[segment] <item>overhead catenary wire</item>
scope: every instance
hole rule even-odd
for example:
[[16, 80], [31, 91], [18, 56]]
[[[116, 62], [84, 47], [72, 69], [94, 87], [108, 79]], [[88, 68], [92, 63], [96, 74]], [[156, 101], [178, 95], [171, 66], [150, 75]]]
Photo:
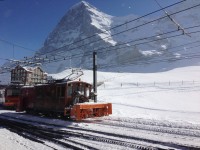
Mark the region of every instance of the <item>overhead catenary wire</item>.
[[[135, 59], [134, 58], [134, 62], [129, 62], [133, 59], [132, 58], [128, 59], [125, 60], [127, 61], [123, 61], [122, 64], [122, 65], [126, 65], [130, 63], [131, 64], [137, 64], [139, 63], [144, 64], [148, 64], [156, 62], [154, 61], [162, 62], [164, 60], [163, 57], [164, 56], [165, 56], [165, 59], [170, 60], [176, 61], [174, 60], [190, 59], [187, 57], [198, 58], [199, 58], [200, 54], [200, 52], [198, 52], [190, 53], [192, 52], [186, 53], [181, 54], [178, 58], [174, 57], [176, 56], [168, 53], [171, 53], [173, 52], [167, 52], [167, 53], [166, 53], [162, 55], [161, 54], [162, 58], [155, 57], [155, 59], [153, 58], [148, 59], [150, 60], [142, 60], [140, 59], [144, 57], [142, 56], [140, 56]], [[181, 45], [173, 47], [172, 47], [166, 50], [168, 50], [178, 48], [178, 47], [183, 46], [190, 45], [195, 43], [200, 42], [200, 41], [196, 41], [194, 42], [190, 42], [186, 44]], [[118, 64], [113, 64], [115, 63], [107, 65], [103, 65], [99, 68], [104, 68], [118, 66]], [[188, 47], [186, 48], [189, 49], [191, 49], [189, 50], [200, 47], [200, 44], [197, 45]], [[185, 50], [183, 49], [178, 49], [180, 50], [172, 51], [174, 52], [172, 53], [177, 52]], [[168, 55], [167, 58], [165, 55]]]
[[[163, 60], [163, 58], [157, 58], [156, 56], [156, 59], [142, 60], [140, 59], [144, 56], [141, 56], [137, 57], [137, 59], [134, 59], [134, 62], [131, 62], [129, 61], [133, 59], [126, 59], [126, 61], [123, 61], [121, 66], [120, 64], [119, 67], [125, 65], [132, 64], [137, 64], [138, 66], [138, 63], [145, 64], [155, 63], [155, 61], [158, 62], [162, 62]], [[162, 56], [169, 55], [169, 56], [164, 58], [168, 60], [168, 61], [171, 60], [176, 61], [174, 60], [190, 59], [190, 58], [187, 57], [192, 57], [191, 59], [193, 58], [199, 58], [200, 54], [200, 52], [196, 52], [192, 53], [190, 52], [188, 53], [184, 53], [180, 55], [181, 56], [177, 58], [174, 56], [172, 56], [168, 53], [162, 55]], [[199, 42], [200, 42], [200, 41], [194, 41], [196, 42], [192, 42], [185, 44], [177, 46], [167, 49], [168, 50], [177, 48], [181, 46], [184, 46]], [[99, 68], [101, 68], [118, 67], [118, 64], [111, 64], [107, 65], [103, 65]], [[199, 45], [188, 47], [186, 48], [189, 49], [191, 49], [189, 50], [200, 47], [200, 44], [197, 44]], [[177, 50], [172, 52], [175, 52], [183, 51], [185, 49], [181, 49]]]
[[7, 58], [3, 58], [1, 57], [0, 59], [3, 60], [8, 60], [9, 61], [11, 59]]
[[182, 30], [183, 34], [187, 35], [187, 36], [191, 37], [180, 24], [177, 23], [175, 19], [170, 16], [172, 15], [168, 15], [170, 14], [164, 9], [162, 9], [164, 7], [161, 6], [157, 0], [154, 0], [161, 9], [163, 10], [166, 15], [178, 28], [178, 30]]
[[[199, 53], [191, 53], [193, 54], [192, 56], [190, 52], [189, 54], [191, 55], [184, 55], [184, 57], [177, 58], [171, 57], [169, 57], [165, 59], [155, 60], [147, 61], [143, 61], [139, 60], [139, 59], [138, 57], [138, 61], [132, 62], [126, 61], [128, 62], [123, 62], [123, 63], [119, 65], [120, 64], [115, 65], [117, 64], [111, 64], [108, 66], [109, 65], [105, 66], [99, 66], [99, 69], [103, 69], [111, 67], [113, 68], [114, 67], [120, 67], [126, 65], [136, 65], [134, 64], [139, 65], [150, 64], [154, 63], [165, 62], [173, 60], [174, 61], [186, 59], [193, 59], [200, 58], [200, 55]], [[4, 70], [4, 72], [1, 71], [0, 73], [4, 73], [8, 72]], [[10, 69], [12, 68], [8, 68], [6, 69]], [[92, 68], [88, 68], [86, 69], [90, 69]], [[199, 54], [199, 55], [197, 55], [195, 54]]]
[[[95, 41], [90, 41], [90, 42], [77, 47], [66, 50], [65, 51], [65, 52], [74, 50], [80, 48], [81, 48], [92, 43], [95, 43], [106, 39], [117, 35], [121, 34], [125, 32], [127, 32], [134, 29], [141, 27], [145, 25], [147, 25], [154, 22], [162, 19], [167, 18], [167, 16], [162, 16], [162, 17], [146, 22], [137, 26], [135, 26], [133, 27], [120, 32], [107, 36], [103, 38], [99, 39]], [[173, 15], [189, 10], [194, 8], [200, 6], [200, 4], [196, 5], [195, 5], [191, 7], [189, 7], [185, 9], [180, 10], [176, 12], [169, 14], [170, 16]], [[40, 55], [47, 55], [48, 53], [52, 53], [53, 51], [54, 55], [56, 51], [61, 49], [62, 48], [69, 46], [70, 45], [66, 45], [66, 46], [61, 47], [57, 49], [55, 49], [51, 51], [43, 53], [37, 53]], [[76, 43], [71, 43], [74, 44]]]
[[[186, 9], [185, 10], [181, 10], [180, 12], [185, 11], [189, 9], [191, 9], [200, 5], [200, 4], [198, 5], [196, 5]], [[176, 13], [169, 14], [172, 15], [177, 13], [179, 12], [174, 12]], [[122, 32], [118, 33], [116, 34], [122, 34], [120, 33]], [[125, 32], [127, 31], [122, 31]], [[113, 36], [115, 35], [110, 35]], [[84, 46], [86, 45], [81, 45]], [[69, 56], [64, 56], [67, 57]], [[77, 46], [76, 48], [78, 48]], [[164, 18], [165, 18], [165, 17], [164, 16]], [[127, 22], [126, 21], [126, 23], [127, 23]], [[144, 25], [144, 24], [143, 23], [143, 25]], [[129, 30], [130, 30], [130, 29], [129, 28]], [[102, 40], [102, 39], [101, 38], [101, 40]], [[63, 56], [62, 57], [63, 59]], [[55, 60], [56, 60], [56, 59], [55, 58]], [[40, 60], [40, 62], [41, 62], [41, 61]]]
[[[181, 32], [180, 34], [166, 37], [161, 39], [158, 39], [150, 41], [139, 43], [132, 45], [129, 46], [134, 46], [148, 43], [153, 42], [160, 40], [171, 38], [175, 37], [182, 36]], [[61, 58], [57, 58], [52, 60], [47, 61], [41, 60], [37, 60], [39, 61], [35, 62], [35, 64], [40, 63], [46, 64], [54, 62], [62, 61], [63, 59], [63, 57], [59, 57]], [[79, 54], [78, 55], [76, 54], [72, 55], [71, 57], [75, 58], [79, 58], [83, 56]], [[120, 49], [127, 48], [125, 47], [121, 47], [119, 48], [108, 50], [107, 51], [115, 50]], [[196, 32], [192, 32], [189, 34], [199, 33], [200, 31], [194, 31]], [[85, 56], [89, 56], [90, 55], [91, 56], [93, 51], [91, 51], [91, 53]], [[102, 53], [103, 53], [103, 51], [99, 52]]]
[[[176, 61], [187, 59], [195, 59], [200, 58], [200, 54], [199, 52], [195, 53], [188, 53], [187, 55], [185, 54], [182, 56], [178, 58], [172, 57], [168, 57], [164, 59], [153, 59], [149, 61], [140, 61], [142, 60], [138, 59], [142, 57], [138, 57], [137, 60], [136, 60], [133, 62], [131, 62], [128, 60], [119, 65], [119, 64], [102, 65], [99, 65], [98, 68], [101, 69], [117, 67], [121, 67], [125, 65], [141, 65], [148, 64], [159, 63], [163, 62]], [[56, 62], [61, 60], [55, 60], [57, 61], [53, 61]], [[87, 69], [93, 69], [91, 68], [84, 68]], [[195, 47], [199, 47], [200, 45], [198, 46]], [[195, 48], [194, 46], [193, 48]], [[199, 55], [197, 55], [198, 53]], [[192, 47], [191, 48], [192, 50]]]
[[[185, 56], [191, 54], [189, 55], [194, 54], [199, 54], [200, 52], [191, 53], [190, 51], [190, 53], [189, 53], [184, 54], [186, 53], [182, 54], [181, 58], [182, 57]], [[173, 52], [166, 52], [168, 53], [162, 54], [162, 56], [169, 55], [171, 56], [169, 57], [167, 58], [170, 58], [174, 59], [174, 57], [172, 57], [171, 54], [169, 54]], [[200, 43], [199, 45], [188, 47], [186, 48], [191, 49], [195, 48], [200, 47]], [[136, 61], [139, 60], [145, 56], [138, 56]], [[179, 45], [180, 46], [171, 47], [173, 48], [169, 48], [166, 50], [170, 50], [181, 46]], [[176, 52], [182, 51], [185, 49], [178, 49], [180, 50], [173, 51], [174, 54], [175, 51]], [[126, 59], [127, 63], [128, 62], [133, 59], [131, 57], [130, 59]], [[187, 43], [189, 44], [183, 44], [185, 45], [189, 45], [192, 43]], [[159, 58], [157, 59], [156, 57], [156, 60], [161, 60]], [[142, 60], [145, 62], [149, 62], [145, 60], [146, 61]], [[200, 42], [199, 40], [198, 42]], [[153, 60], [155, 60], [154, 58]]]
[[[151, 38], [157, 36], [159, 36], [157, 35], [154, 36], [142, 38], [137, 39], [140, 40]], [[170, 33], [177, 31], [178, 30], [173, 30], [175, 31], [170, 31], [159, 35], [163, 35], [165, 34]], [[198, 27], [200, 26], [198, 25], [195, 26], [186, 28], [188, 29]], [[148, 42], [142, 42], [144, 43], [139, 43], [136, 45], [143, 44], [148, 43]], [[44, 60], [44, 59], [40, 58], [40, 60], [45, 61]], [[161, 39], [157, 39], [160, 40], [165, 39], [163, 38]], [[148, 41], [151, 42], [153, 42], [155, 40], [151, 41]], [[167, 37], [165, 38], [169, 38], [171, 37]], [[55, 61], [55, 56], [54, 59]], [[135, 41], [137, 41], [136, 39]], [[156, 39], [155, 41], [157, 41]], [[125, 44], [127, 44], [126, 42]], [[125, 48], [124, 46], [123, 48]], [[38, 61], [40, 62], [42, 61]], [[38, 63], [37, 61], [36, 63]], [[109, 46], [109, 48], [110, 48], [110, 47]], [[98, 48], [98, 50], [99, 50], [99, 49]], [[74, 57], [74, 56], [73, 55], [73, 57]], [[63, 57], [62, 56], [62, 58], [63, 58]], [[23, 62], [23, 61], [22, 60], [22, 62]], [[52, 62], [52, 61], [51, 60], [51, 62]]]
[[[99, 33], [104, 33], [109, 31], [110, 30], [112, 30], [128, 24], [129, 23], [133, 22], [140, 19], [151, 15], [161, 11], [164, 9], [169, 8], [173, 6], [177, 5], [184, 2], [186, 0], [182, 0], [180, 1], [170, 5], [157, 10], [150, 13], [144, 15], [135, 19], [127, 21], [126, 22], [119, 25], [117, 25], [113, 27], [108, 30], [102, 31]], [[33, 51], [33, 52], [37, 51], [23, 46], [22, 46], [9, 41], [8, 40], [0, 39], [0, 41], [1, 41], [10, 45], [11, 45], [22, 48], [26, 50]], [[80, 42], [93, 37], [97, 35], [95, 34], [92, 35], [78, 41], [71, 43], [70, 45]]]
[[[133, 63], [132, 61], [131, 63], [130, 60], [134, 60], [131, 58], [132, 59], [128, 59], [124, 62], [122, 62], [122, 64], [124, 63], [124, 65], [131, 64], [136, 64], [140, 63], [145, 64], [149, 64], [153, 62], [154, 63], [155, 61], [160, 62], [158, 61], [163, 62], [164, 59], [154, 59], [149, 61], [145, 60], [142, 61], [139, 59], [144, 57], [142, 56], [139, 57], [138, 56], [136, 60], [135, 58]], [[197, 58], [194, 56], [200, 56], [195, 54], [200, 54], [200, 52], [195, 52], [197, 53], [190, 53], [184, 54], [179, 58], [175, 58], [174, 56], [172, 57], [167, 57], [166, 60], [180, 60], [185, 59], [181, 57], [190, 57], [192, 56], [193, 58]], [[110, 65], [106, 65], [100, 66], [100, 69], [105, 68], [116, 66], [118, 66], [118, 64], [108, 64]], [[189, 47], [187, 47], [191, 49], [195, 48], [200, 47], [200, 45], [196, 45], [198, 46]], [[172, 48], [170, 49], [172, 49], [176, 48], [174, 47]], [[184, 58], [187, 59], [189, 58]], [[196, 57], [198, 58], [200, 57]], [[121, 66], [120, 64], [119, 66]]]
[[[148, 41], [143, 42], [134, 44], [135, 45], [129, 45], [129, 48], [135, 46], [149, 43], [165, 39], [173, 38], [175, 37], [182, 36], [182, 33], [179, 33], [179, 34], [166, 37], [159, 39]], [[113, 51], [119, 49], [127, 48], [127, 46], [124, 47], [118, 47], [114, 49], [104, 50], [108, 48], [104, 48], [98, 49], [96, 51], [98, 54], [103, 53], [105, 53], [105, 51]], [[74, 58], [78, 58], [82, 57], [82, 53], [78, 53], [80, 54], [75, 54], [70, 57]], [[89, 54], [86, 55], [85, 53], [85, 56], [91, 55], [93, 51], [94, 50], [88, 51]], [[194, 32], [190, 32], [190, 34], [199, 33], [200, 31], [196, 31]], [[60, 59], [61, 60], [63, 60], [63, 56], [60, 57], [55, 60], [59, 60]], [[52, 60], [51, 62], [56, 62]]]
[[[191, 58], [180, 58], [168, 57], [167, 60], [164, 61], [169, 61], [169, 59], [173, 60], [171, 59], [176, 60], [189, 59]], [[139, 61], [142, 65], [143, 64], [155, 63], [155, 60], [152, 61], [154, 62], [149, 61], [145, 61], [141, 63], [141, 61]], [[196, 54], [190, 59], [195, 58], [197, 57], [195, 55], [197, 54], [199, 53], [192, 53], [194, 54]], [[163, 59], [160, 60], [156, 60], [158, 64], [159, 61], [162, 62], [163, 62]], [[109, 67], [118, 66], [116, 64], [109, 66]], [[129, 60], [125, 65], [130, 64]], [[138, 61], [137, 62], [133, 62], [133, 64], [138, 64]], [[187, 55], [183, 55], [185, 56], [190, 57], [192, 56]], [[196, 48], [194, 47], [188, 47], [191, 48]], [[174, 46], [172, 49], [175, 48]], [[198, 47], [200, 46], [195, 46]], [[90, 69], [92, 68], [87, 68]], [[190, 42], [189, 44], [191, 44]], [[178, 47], [177, 45], [176, 47]], [[191, 54], [190, 52], [189, 54]], [[199, 58], [198, 56], [197, 58]], [[108, 65], [107, 67], [108, 69]], [[100, 68], [102, 68], [101, 66]], [[105, 66], [104, 67], [105, 69]]]
[[[166, 62], [173, 61], [177, 61], [191, 59], [198, 59], [200, 58], [200, 53], [198, 53], [199, 55], [193, 54], [195, 55], [189, 55], [182, 57], [178, 58], [174, 58], [174, 57], [157, 60], [145, 61], [138, 61], [140, 60], [133, 62], [128, 62], [130, 61], [123, 62], [120, 64], [115, 64], [105, 65], [99, 66], [99, 69], [103, 69], [116, 67], [120, 67], [130, 65], [128, 66], [135, 65], [143, 65], [152, 64]], [[89, 69], [91, 69], [90, 67]]]
[[16, 44], [12, 42], [2, 39], [0, 39], [0, 41], [1, 41], [10, 45], [14, 46], [15, 47], [19, 47], [25, 50], [31, 51], [33, 52], [37, 51], [20, 45], [18, 44]]
[[[187, 59], [195, 59], [200, 58], [200, 53], [192, 53], [192, 56], [189, 52], [187, 55], [182, 55], [181, 57], [175, 58], [175, 56], [171, 57], [168, 57], [164, 59], [163, 58], [161, 59], [154, 59], [150, 60], [150, 58], [148, 62], [147, 60], [143, 61], [145, 60], [141, 61], [138, 57], [137, 60], [135, 60], [131, 62], [128, 59], [126, 63], [126, 61], [120, 62], [120, 64], [116, 64], [104, 65], [99, 65], [98, 68], [101, 69], [110, 68], [117, 67], [121, 67], [125, 65], [125, 66], [130, 65], [128, 66], [135, 65], [143, 65], [157, 63], [173, 61], [177, 61]], [[89, 67], [90, 68], [84, 68], [87, 69], [93, 69]]]
[[[122, 44], [119, 44], [115, 46], [108, 46], [110, 47], [96, 49], [95, 51], [97, 51], [97, 52], [101, 50], [100, 54], [101, 53], [103, 53], [105, 49], [118, 47], [118, 48], [114, 49], [106, 50], [107, 52], [110, 51], [120, 49], [127, 48], [127, 46], [119, 48], [120, 47], [119, 46], [128, 44], [134, 42], [143, 40], [152, 38], [158, 36], [169, 34], [177, 32], [177, 30], [172, 30], [174, 31], [168, 31], [170, 32], [163, 33], [156, 35], [151, 36], [143, 38], [136, 39]], [[152, 42], [153, 42], [169, 38], [180, 36], [183, 34], [181, 32], [180, 34], [172, 36], [166, 37], [159, 39], [148, 41], [137, 43], [133, 45], [129, 45], [129, 47], [134, 46], [145, 44]], [[78, 56], [82, 57], [82, 53], [80, 53], [76, 54], [70, 55], [71, 60], [73, 58], [77, 58], [77, 56], [80, 57]], [[188, 27], [185, 29], [190, 29], [200, 27], [200, 25], [194, 25], [196, 26]], [[66, 58], [70, 56], [62, 56], [64, 55], [60, 56], [61, 59], [65, 59], [67, 60]], [[54, 54], [54, 59], [52, 59], [54, 60], [48, 59], [52, 62], [58, 59], [55, 59], [55, 55]], [[43, 58], [39, 58], [42, 60], [38, 62], [42, 62], [43, 61], [44, 63], [44, 59]], [[89, 51], [87, 53], [93, 52], [93, 50]], [[190, 33], [194, 33], [196, 32], [192, 32]], [[85, 56], [87, 56], [86, 53]]]
[[[113, 35], [111, 35], [107, 37], [106, 37], [103, 39], [110, 37], [123, 33], [131, 30], [132, 29], [140, 27], [147, 24], [151, 23], [155, 21], [166, 17], [165, 15], [164, 17], [163, 17], [156, 19], [153, 20], [144, 24], [142, 24], [133, 28], [128, 29], [124, 31], [117, 33]], [[171, 15], [173, 15], [187, 10], [191, 9], [200, 5], [200, 4], [198, 5], [196, 5], [180, 11], [170, 14]], [[55, 51], [60, 49], [64, 47], [61, 47], [52, 51], [47, 52], [44, 54], [40, 53], [36, 53], [42, 55], [47, 55], [49, 53], [55, 52]], [[86, 44], [85, 44], [78, 47], [77, 47], [67, 50], [68, 51], [83, 47], [84, 46], [90, 44], [91, 44], [91, 42]], [[101, 40], [104, 40], [102, 39], [95, 41], [92, 42], [97, 42]], [[162, 10], [161, 8], [160, 11]], [[171, 6], [173, 6], [172, 4]], [[167, 8], [166, 6], [165, 8]], [[66, 50], [65, 51], [66, 53]]]
[[[116, 26], [112, 28], [110, 29], [112, 29], [122, 26], [126, 24], [137, 20], [152, 14], [163, 10], [164, 9], [174, 6], [183, 2], [184, 2], [184, 0], [179, 2], [178, 2], [171, 5], [167, 6], [163, 8], [150, 13], [137, 18], [133, 20], [127, 21], [126, 23]], [[20, 47], [25, 48], [25, 47], [20, 46]], [[3, 40], [6, 42], [9, 42], [7, 41]], [[18, 46], [20, 45], [15, 45]], [[73, 42], [72, 44], [74, 44]], [[55, 51], [54, 49], [53, 51]], [[118, 32], [118, 34], [119, 34], [119, 33]], [[87, 39], [87, 38], [86, 37], [86, 39]], [[83, 38], [83, 40], [84, 40], [84, 39]], [[81, 39], [81, 41], [82, 41], [82, 40]], [[77, 47], [76, 46], [76, 48], [77, 48]], [[27, 48], [26, 47], [26, 49], [27, 49]], [[59, 47], [59, 49], [60, 49], [60, 48]]]
[[[119, 25], [117, 25], [109, 29], [110, 30], [112, 30], [120, 27], [130, 23], [146, 17], [150, 15], [154, 14], [163, 10], [164, 9], [169, 8], [173, 6], [177, 5], [184, 2], [186, 0], [182, 0], [180, 1], [170, 5], [157, 10], [150, 13], [144, 15], [140, 17], [127, 21], [126, 22]], [[68, 46], [73, 45], [77, 43], [81, 42], [85, 40], [93, 37], [97, 35], [98, 34], [92, 34], [94, 35], [85, 38], [78, 41], [72, 42], [71, 44], [65, 45], [59, 48], [55, 49], [52, 49], [54, 50], [47, 52], [49, 53], [54, 52], [60, 49]], [[47, 54], [45, 53], [38, 52], [38, 55], [42, 55], [45, 54], [43, 55]], [[100, 33], [106, 33], [104, 32], [109, 30], [107, 30], [103, 31], [100, 31]]]

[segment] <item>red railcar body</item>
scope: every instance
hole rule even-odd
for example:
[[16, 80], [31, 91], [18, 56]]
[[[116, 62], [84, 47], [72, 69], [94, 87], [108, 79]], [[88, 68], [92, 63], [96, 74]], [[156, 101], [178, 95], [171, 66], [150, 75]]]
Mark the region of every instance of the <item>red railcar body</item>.
[[4, 107], [9, 108], [16, 108], [17, 105], [20, 99], [20, 95], [21, 87], [20, 85], [9, 85], [5, 90], [5, 102], [3, 104]]
[[89, 99], [90, 97], [89, 93], [91, 93], [91, 85], [85, 82], [79, 81], [73, 81], [71, 82], [59, 83], [55, 83], [45, 84], [33, 86], [25, 86], [21, 88], [21, 94], [19, 106], [20, 110], [30, 110], [41, 111], [46, 112], [44, 111], [51, 112], [49, 111], [58, 112], [63, 112], [64, 108], [74, 104], [72, 100], [75, 92], [78, 91], [82, 93], [84, 97]]
[[[20, 99], [18, 104], [17, 111], [28, 111], [39, 112], [47, 114], [60, 114], [69, 117], [73, 118], [76, 120], [81, 120], [85, 118], [91, 117], [108, 115], [112, 113], [112, 108], [111, 104], [106, 103], [100, 104], [88, 103], [93, 101], [92, 99], [92, 95], [91, 91], [92, 85], [88, 83], [80, 81], [67, 81], [69, 82], [57, 83], [52, 83], [33, 86], [25, 86], [21, 88], [21, 90]], [[84, 107], [85, 104], [88, 107]], [[81, 107], [78, 106], [81, 105]], [[103, 113], [101, 112], [104, 111]]]

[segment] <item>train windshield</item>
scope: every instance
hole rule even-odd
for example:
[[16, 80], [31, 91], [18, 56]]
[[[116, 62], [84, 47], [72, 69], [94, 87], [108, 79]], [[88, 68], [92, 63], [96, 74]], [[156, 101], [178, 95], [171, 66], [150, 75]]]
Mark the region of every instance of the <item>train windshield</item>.
[[20, 94], [20, 89], [7, 89], [7, 96], [19, 96]]

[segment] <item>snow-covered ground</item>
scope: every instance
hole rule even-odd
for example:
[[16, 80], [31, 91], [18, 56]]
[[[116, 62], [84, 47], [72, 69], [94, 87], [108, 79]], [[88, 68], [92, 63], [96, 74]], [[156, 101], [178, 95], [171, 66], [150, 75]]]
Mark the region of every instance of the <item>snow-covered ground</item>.
[[[98, 102], [111, 102], [113, 105], [113, 114], [108, 117], [93, 119], [89, 119], [84, 122], [77, 123], [54, 119], [48, 119], [35, 116], [30, 116], [23, 113], [17, 113], [13, 111], [0, 110], [0, 118], [13, 117], [19, 121], [28, 120], [33, 122], [27, 122], [33, 124], [35, 122], [48, 123], [58, 125], [66, 131], [68, 126], [84, 129], [92, 129], [92, 130], [118, 134], [120, 135], [133, 136], [136, 138], [146, 139], [148, 140], [153, 139], [162, 142], [173, 143], [171, 144], [178, 143], [184, 145], [194, 145], [199, 146], [200, 140], [200, 98], [200, 66], [189, 66], [191, 67], [177, 68], [166, 72], [146, 73], [120, 73], [98, 72], [98, 84], [100, 85], [98, 88]], [[0, 150], [29, 149], [50, 149], [51, 146], [57, 149], [61, 149], [63, 148], [51, 143], [45, 142], [46, 145], [26, 139], [2, 127], [0, 130]], [[81, 80], [92, 83], [92, 71], [84, 70], [84, 74], [81, 78]], [[55, 78], [64, 78], [68, 72], [69, 75], [69, 69], [53, 76]], [[124, 147], [109, 145], [111, 150], [113, 148], [123, 149]], [[82, 140], [83, 144], [89, 141]], [[98, 148], [103, 149], [101, 144], [100, 144]], [[100, 143], [90, 142], [95, 145]], [[139, 141], [144, 144], [144, 142]]]
[[121, 74], [110, 73], [104, 74], [104, 78], [114, 77], [109, 80], [106, 79], [104, 83], [98, 89], [99, 101], [105, 101], [113, 103], [113, 116], [118, 117], [145, 118], [150, 119], [154, 119], [175, 121], [179, 121], [195, 123], [200, 123], [200, 67], [186, 67], [184, 68], [180, 68], [165, 72], [159, 73], [148, 73], [144, 74], [136, 73], [131, 74], [119, 73]]
[[[102, 85], [98, 87], [98, 101], [107, 102], [111, 102], [113, 105], [113, 113], [112, 117], [142, 118], [151, 119], [168, 120], [172, 121], [196, 123], [200, 124], [200, 85], [200, 66], [191, 66], [189, 67], [178, 68], [168, 71], [164, 72], [148, 73], [120, 73], [98, 72], [98, 82]], [[92, 71], [84, 70], [84, 75], [80, 78], [84, 81], [92, 83]], [[51, 74], [56, 78], [60, 78], [65, 77], [69, 70], [67, 70], [55, 75]]]

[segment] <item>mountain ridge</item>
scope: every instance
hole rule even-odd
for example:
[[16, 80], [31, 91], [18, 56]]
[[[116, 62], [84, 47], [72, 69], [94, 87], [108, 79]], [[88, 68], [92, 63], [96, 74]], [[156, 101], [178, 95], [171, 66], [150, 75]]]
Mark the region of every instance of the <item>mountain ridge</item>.
[[[147, 61], [157, 58], [164, 59], [166, 56], [174, 59], [182, 55], [179, 53], [173, 53], [170, 49], [176, 46], [181, 43], [188, 41], [188, 37], [184, 37], [174, 39], [168, 38], [167, 39], [167, 35], [163, 34], [172, 30], [176, 30], [177, 26], [167, 17], [160, 20], [154, 22], [146, 26], [136, 27], [148, 22], [152, 20], [152, 18], [142, 18], [137, 20], [138, 17], [134, 15], [131, 15], [123, 17], [116, 17], [108, 15], [102, 12], [95, 7], [84, 1], [83, 1], [73, 6], [69, 10], [61, 20], [56, 27], [53, 32], [53, 40], [48, 42], [48, 38], [44, 46], [41, 50], [48, 49], [48, 44], [50, 45], [55, 44], [52, 50], [63, 46], [63, 44], [59, 41], [63, 41], [64, 45], [69, 45], [65, 47], [67, 49], [59, 51], [66, 51], [61, 54], [69, 56], [80, 54], [83, 57], [77, 61], [77, 59], [71, 59], [70, 66], [67, 66], [67, 61], [65, 67], [76, 67], [91, 68], [91, 50], [99, 51], [98, 58], [98, 62], [99, 66], [103, 66], [109, 64], [124, 64], [128, 59], [131, 63], [139, 61]], [[134, 42], [130, 42], [130, 44], [126, 44], [126, 42], [133, 41], [145, 37], [149, 37], [149, 35], [155, 35], [155, 37], [148, 38], [141, 41], [147, 44], [136, 44], [134, 47]], [[51, 71], [56, 72], [64, 71], [64, 62], [61, 62], [61, 65], [57, 64], [58, 66], [57, 70]], [[167, 68], [167, 64], [163, 64], [163, 68], [162, 67], [158, 67], [157, 71], [160, 71], [164, 68]], [[183, 24], [183, 20], [179, 20], [177, 19], [181, 15], [172, 16]], [[130, 22], [118, 28], [114, 27], [127, 22]], [[188, 7], [189, 3], [185, 3], [183, 7]], [[132, 70], [140, 70], [136, 63], [136, 68]], [[111, 67], [110, 71], [118, 71]], [[175, 10], [180, 10], [182, 6], [180, 6]], [[127, 29], [130, 32], [122, 32]], [[73, 49], [73, 51], [67, 51], [67, 50]], [[59, 33], [63, 33], [62, 34], [61, 38]], [[80, 22], [76, 23], [78, 19]], [[71, 27], [67, 25], [70, 23]], [[168, 34], [172, 36], [175, 34]], [[172, 66], [167, 69], [173, 68]], [[194, 64], [192, 62], [188, 64]], [[172, 9], [171, 11], [176, 11]], [[129, 21], [136, 20], [132, 22]], [[65, 31], [67, 33], [64, 35]], [[154, 40], [154, 42], [149, 42]], [[69, 19], [72, 18], [72, 21]], [[196, 1], [194, 0], [194, 4]]]
[[[160, 20], [156, 20], [156, 17], [142, 17], [132, 14], [122, 17], [111, 16], [101, 11], [87, 2], [82, 1], [70, 8], [62, 18], [54, 29], [45, 40], [43, 47], [35, 54], [35, 58], [40, 57], [48, 62], [42, 65], [46, 72], [53, 73], [57, 73], [71, 67], [79, 67], [87, 69], [92, 69], [92, 52], [97, 50], [98, 58], [98, 65], [100, 70], [107, 71], [145, 72], [151, 72], [167, 70], [177, 67], [182, 67], [190, 65], [199, 65], [199, 61], [193, 60], [182, 61], [183, 57], [188, 57], [190, 53], [198, 52], [198, 49], [190, 49], [184, 46], [179, 50], [173, 48], [183, 45], [198, 39], [200, 34], [192, 35], [192, 38], [185, 35], [181, 35], [171, 39], [175, 34], [182, 34], [181, 30], [178, 30], [176, 26], [164, 13]], [[194, 26], [200, 24], [200, 18], [198, 15], [199, 9], [195, 8], [183, 13], [173, 15], [173, 17], [181, 26], [186, 27]], [[176, 7], [169, 9], [169, 14], [179, 11], [184, 8], [185, 9], [197, 3], [199, 1], [193, 0], [190, 2], [186, 1]], [[156, 60], [160, 65], [154, 65]], [[63, 61], [53, 62], [58, 59]], [[164, 62], [163, 63], [164, 59], [169, 59]], [[177, 62], [178, 58], [181, 63]], [[176, 31], [173, 33], [170, 31]], [[165, 34], [169, 32], [171, 34]]]

